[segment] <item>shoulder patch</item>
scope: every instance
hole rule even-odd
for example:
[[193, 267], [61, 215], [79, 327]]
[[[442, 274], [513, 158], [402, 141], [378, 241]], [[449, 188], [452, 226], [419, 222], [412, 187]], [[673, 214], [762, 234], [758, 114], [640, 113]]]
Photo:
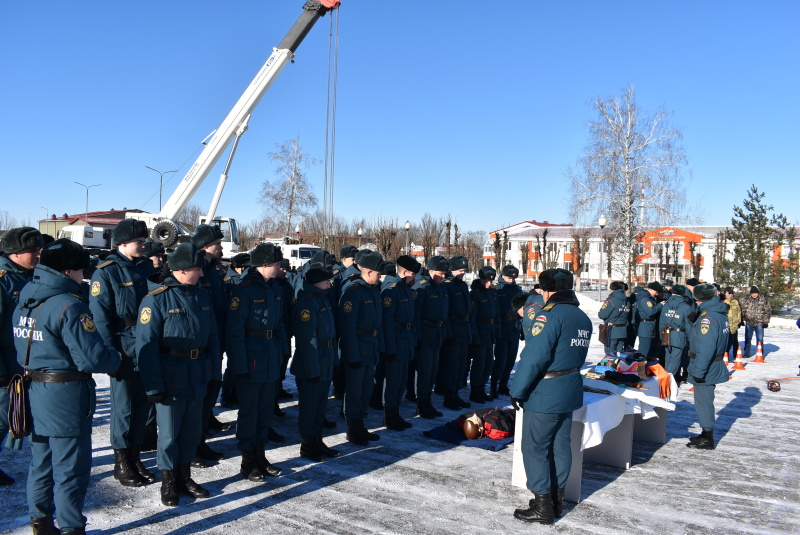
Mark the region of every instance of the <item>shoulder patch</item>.
[[139, 320], [141, 324], [146, 324], [150, 321], [152, 313], [152, 309], [148, 307], [144, 307], [141, 311]]
[[101, 285], [100, 281], [93, 281], [91, 285], [91, 296], [98, 296], [101, 292]]
[[541, 333], [545, 326], [545, 324], [541, 322], [537, 321], [536, 321], [533, 326], [531, 331], [533, 336], [536, 336]]
[[110, 265], [116, 263], [112, 260], [106, 260], [98, 265], [96, 269], [101, 269], [106, 267]]
[[391, 306], [392, 302], [392, 300], [390, 296], [386, 296], [383, 300], [383, 306], [387, 308]]
[[351, 312], [353, 307], [352, 302], [348, 301], [346, 301], [345, 303], [344, 301], [343, 308], [344, 312], [347, 313]]
[[602, 306], [601, 309], [604, 309], [608, 307], [609, 303], [608, 301], [605, 301]]
[[168, 290], [169, 286], [163, 285], [148, 292], [148, 295], [150, 295], [154, 296], [164, 292], [164, 291]]
[[230, 304], [230, 310], [234, 311], [238, 309], [240, 304], [240, 298], [235, 296], [231, 299]]
[[303, 309], [300, 313], [300, 320], [303, 322], [308, 322], [311, 318], [311, 314], [309, 309]]
[[0, 269], [0, 278], [2, 278], [8, 271], [4, 269]]
[[92, 333], [96, 331], [96, 326], [93, 321], [92, 317], [88, 313], [84, 313], [79, 316], [79, 320], [83, 329], [87, 332]]

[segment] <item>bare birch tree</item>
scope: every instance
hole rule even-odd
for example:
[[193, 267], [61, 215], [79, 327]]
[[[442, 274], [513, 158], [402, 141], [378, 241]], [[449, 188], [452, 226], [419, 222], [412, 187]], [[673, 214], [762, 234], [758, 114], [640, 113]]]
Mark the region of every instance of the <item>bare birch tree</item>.
[[440, 244], [440, 240], [444, 231], [444, 224], [442, 220], [435, 218], [429, 213], [425, 213], [421, 219], [418, 232], [419, 245], [422, 247], [425, 261], [435, 255], [436, 247]]
[[278, 163], [276, 173], [279, 178], [274, 181], [265, 180], [262, 188], [261, 203], [265, 205], [266, 215], [283, 221], [283, 230], [288, 236], [292, 231], [292, 220], [299, 215], [305, 215], [309, 209], [316, 207], [317, 200], [306, 177], [305, 169], [319, 162], [303, 151], [300, 145], [300, 135], [277, 146], [279, 151], [269, 153], [270, 157]]
[[635, 274], [638, 235], [647, 227], [675, 223], [685, 220], [683, 211], [685, 196], [684, 175], [688, 174], [686, 154], [681, 144], [682, 130], [671, 123], [671, 114], [659, 107], [652, 115], [637, 106], [633, 87], [629, 86], [620, 96], [594, 100], [593, 105], [598, 115], [597, 119], [588, 123], [589, 139], [583, 156], [578, 160], [576, 169], [568, 169], [567, 175], [571, 183], [569, 204], [573, 221], [579, 222], [586, 217], [596, 217], [603, 213], [608, 217], [607, 233], [614, 234], [614, 250], [608, 253], [624, 267], [627, 280], [632, 284]]

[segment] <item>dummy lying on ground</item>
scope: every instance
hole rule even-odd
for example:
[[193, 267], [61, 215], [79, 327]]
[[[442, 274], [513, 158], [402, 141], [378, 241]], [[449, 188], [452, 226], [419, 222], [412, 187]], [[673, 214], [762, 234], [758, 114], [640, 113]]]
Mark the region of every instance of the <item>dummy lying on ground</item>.
[[516, 411], [512, 409], [487, 408], [462, 414], [458, 420], [458, 424], [462, 428], [465, 435], [468, 439], [477, 439], [485, 437], [495, 439], [502, 439], [510, 437], [514, 435]]

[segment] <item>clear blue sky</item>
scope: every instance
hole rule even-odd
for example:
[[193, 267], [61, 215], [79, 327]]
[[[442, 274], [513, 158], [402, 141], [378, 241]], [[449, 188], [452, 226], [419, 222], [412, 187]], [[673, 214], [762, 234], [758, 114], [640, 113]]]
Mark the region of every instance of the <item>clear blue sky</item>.
[[[704, 224], [729, 224], [733, 206], [741, 201], [752, 183], [767, 193], [766, 201], [797, 223], [798, 155], [800, 151], [800, 2], [793, 0], [757, 2], [478, 2], [345, 0], [340, 13], [339, 74], [335, 208], [345, 218], [381, 216], [416, 221], [426, 212], [454, 215], [463, 230], [490, 230], [528, 219], [568, 222], [565, 171], [581, 155], [587, 139], [586, 122], [594, 117], [589, 101], [618, 94], [633, 83], [640, 107], [650, 110], [663, 105], [683, 132], [693, 177], [687, 184], [687, 203], [701, 206]], [[103, 185], [90, 191], [90, 210], [136, 208], [158, 212], [158, 175], [144, 166], [183, 172], [164, 188], [165, 201], [194, 158], [200, 142], [214, 129], [298, 16], [304, 0], [133, 2], [3, 2], [0, 11], [2, 209], [23, 221], [41, 219], [45, 213], [82, 213], [86, 191], [72, 181]], [[255, 112], [238, 151], [218, 213], [248, 222], [263, 213], [256, 199], [264, 180], [276, 176], [268, 152], [299, 133], [304, 150], [317, 159], [324, 156], [328, 23], [327, 15], [313, 30]], [[193, 201], [206, 210], [222, 167], [220, 162]], [[308, 171], [321, 201], [323, 166]]]

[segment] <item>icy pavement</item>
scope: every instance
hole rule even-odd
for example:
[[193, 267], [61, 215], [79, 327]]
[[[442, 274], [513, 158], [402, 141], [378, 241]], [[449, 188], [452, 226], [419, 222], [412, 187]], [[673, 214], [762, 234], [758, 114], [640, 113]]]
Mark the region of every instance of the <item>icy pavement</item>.
[[[288, 436], [285, 444], [271, 444], [266, 456], [283, 469], [283, 475], [258, 485], [244, 480], [237, 474], [240, 460], [233, 433], [211, 436], [212, 447], [225, 453], [226, 458], [210, 468], [193, 470], [193, 477], [212, 492], [211, 498], [193, 501], [183, 496], [177, 509], [160, 505], [159, 483], [135, 489], [121, 487], [112, 477], [113, 455], [109, 442], [108, 377], [99, 375], [92, 478], [85, 510], [90, 534], [123, 534], [257, 533], [416, 534], [500, 533], [763, 534], [800, 533], [800, 464], [798, 438], [800, 380], [783, 381], [780, 393], [767, 391], [766, 379], [796, 376], [800, 362], [800, 332], [787, 321], [785, 328], [765, 330], [765, 364], [749, 364], [716, 390], [717, 425], [715, 433], [718, 444], [716, 451], [694, 451], [685, 446], [688, 436], [699, 433], [690, 392], [681, 388], [675, 412], [668, 414], [667, 444], [634, 442], [634, 465], [627, 471], [585, 461], [581, 504], [567, 503], [564, 517], [552, 527], [525, 524], [511, 517], [515, 507], [523, 507], [533, 495], [510, 485], [513, 446], [498, 452], [456, 446], [424, 437], [421, 432], [456, 418], [459, 412], [442, 409], [446, 416], [433, 421], [414, 418], [412, 429], [402, 432], [380, 430], [381, 440], [362, 448], [345, 442], [345, 423], [338, 418], [339, 402], [331, 399], [328, 416], [338, 422], [326, 442], [341, 451], [341, 457], [318, 464], [299, 457], [296, 402], [283, 403], [286, 417], [275, 421], [275, 429]], [[0, 466], [18, 481], [13, 487], [0, 487], [0, 533], [29, 533], [25, 489], [29, 449], [26, 443], [21, 452], [0, 452]], [[594, 335], [588, 359], [592, 364], [602, 357], [602, 348]], [[372, 429], [381, 428], [382, 414], [371, 409], [366, 424]], [[582, 298], [582, 305], [596, 322], [597, 301]], [[220, 420], [235, 421], [235, 411], [217, 409]], [[400, 412], [408, 419], [414, 415], [412, 403], [404, 402]], [[144, 464], [155, 471], [155, 453], [143, 454]], [[434, 405], [441, 408], [441, 396], [434, 396]], [[290, 378], [287, 389], [295, 391]]]

